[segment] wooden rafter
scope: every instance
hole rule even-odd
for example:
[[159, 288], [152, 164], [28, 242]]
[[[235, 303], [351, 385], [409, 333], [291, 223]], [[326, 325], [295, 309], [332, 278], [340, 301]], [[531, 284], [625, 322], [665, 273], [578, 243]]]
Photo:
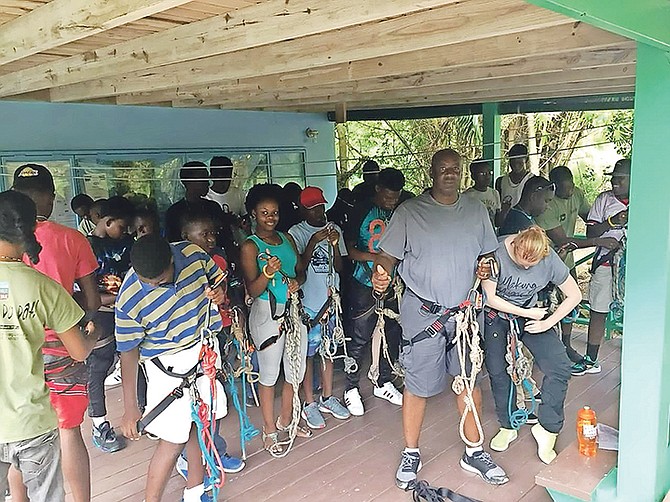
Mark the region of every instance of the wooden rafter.
[[[514, 0], [471, 0], [408, 15], [302, 38], [203, 59], [170, 65], [122, 76], [96, 80], [52, 89], [53, 101], [74, 101], [151, 90], [167, 89], [183, 85], [205, 84], [219, 81], [224, 73], [227, 78], [247, 78], [311, 68], [438, 47], [453, 46], [465, 42], [535, 29], [575, 23], [562, 17]], [[490, 22], [492, 9], [496, 12], [495, 23]]]
[[[218, 16], [213, 17], [117, 44], [23, 70], [0, 78], [0, 97], [29, 92], [58, 85], [62, 86], [99, 79], [176, 63], [230, 53], [274, 43], [290, 38], [297, 38], [377, 20], [446, 5], [457, 0], [425, 0], [421, 2], [414, 0], [369, 0], [363, 3], [357, 0], [343, 0], [336, 2], [328, 0], [269, 0]], [[85, 96], [80, 99], [86, 99], [100, 96]], [[56, 2], [70, 0], [52, 0]]]
[[0, 26], [0, 65], [6, 64], [101, 32], [189, 2], [190, 0], [53, 0]]

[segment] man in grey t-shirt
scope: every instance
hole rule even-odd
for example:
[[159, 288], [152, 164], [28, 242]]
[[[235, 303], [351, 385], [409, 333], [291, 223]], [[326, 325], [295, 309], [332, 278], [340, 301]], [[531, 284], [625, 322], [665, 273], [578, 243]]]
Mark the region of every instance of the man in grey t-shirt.
[[[396, 484], [404, 489], [415, 479], [421, 466], [419, 451], [419, 438], [425, 411], [426, 399], [442, 392], [448, 385], [448, 373], [453, 376], [460, 374], [459, 361], [454, 349], [447, 351], [447, 340], [454, 339], [455, 323], [452, 317], [436, 334], [417, 340], [416, 336], [437, 321], [448, 308], [457, 306], [466, 299], [473, 284], [479, 258], [495, 251], [498, 245], [487, 211], [481, 203], [468, 197], [461, 197], [459, 191], [462, 169], [461, 156], [455, 150], [441, 150], [434, 155], [431, 164], [432, 190], [404, 203], [396, 210], [380, 242], [381, 253], [376, 257], [372, 281], [374, 289], [379, 292], [385, 291], [389, 283], [389, 273], [398, 263], [398, 272], [407, 286], [400, 310], [400, 320], [403, 332], [401, 361], [405, 369], [405, 386], [403, 406], [403, 426], [406, 444], [396, 476]], [[506, 474], [481, 447], [467, 448], [460, 462], [461, 468], [475, 473], [491, 484], [502, 484], [508, 481]], [[464, 429], [465, 435], [472, 443], [480, 439], [472, 414], [468, 414]], [[478, 387], [473, 394], [476, 408], [481, 410], [481, 393]], [[461, 411], [465, 409], [465, 391], [457, 396], [457, 405]]]

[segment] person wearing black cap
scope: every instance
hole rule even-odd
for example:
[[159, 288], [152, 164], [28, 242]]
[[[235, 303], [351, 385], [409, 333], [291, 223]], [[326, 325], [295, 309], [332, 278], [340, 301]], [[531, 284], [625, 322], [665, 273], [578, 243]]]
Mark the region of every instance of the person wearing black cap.
[[546, 210], [549, 203], [553, 198], [555, 185], [544, 178], [539, 176], [531, 176], [525, 183], [519, 202], [509, 210], [499, 230], [499, 236], [514, 234], [535, 224], [535, 218], [543, 214]]
[[501, 202], [500, 221], [504, 221], [509, 210], [519, 202], [525, 183], [534, 175], [527, 169], [528, 154], [528, 150], [526, 146], [522, 144], [515, 144], [510, 149], [508, 153], [510, 172], [496, 180], [495, 187], [501, 195]]
[[375, 193], [375, 185], [380, 171], [380, 167], [378, 163], [371, 159], [367, 159], [363, 165], [363, 181], [354, 187], [352, 191], [353, 197], [356, 202], [369, 199], [373, 197]]
[[243, 191], [238, 188], [231, 186], [233, 171], [233, 162], [229, 157], [221, 156], [215, 156], [210, 161], [210, 177], [212, 184], [204, 198], [218, 203], [225, 212], [240, 216], [245, 215], [244, 202], [245, 197]]
[[[591, 268], [592, 275], [589, 290], [590, 316], [587, 351], [582, 360], [573, 365], [572, 374], [577, 377], [589, 373], [601, 373], [601, 367], [597, 361], [598, 351], [604, 335], [606, 318], [613, 300], [613, 266], [620, 255], [619, 249], [600, 244], [596, 249]], [[625, 246], [626, 230], [629, 200], [631, 163], [629, 159], [621, 159], [615, 163], [614, 171], [610, 172], [612, 189], [602, 193], [595, 199], [587, 218], [587, 238], [611, 238], [620, 243], [620, 247]]]
[[[26, 164], [15, 170], [12, 189], [28, 196], [35, 204], [37, 211], [37, 221], [35, 236], [41, 247], [38, 264], [24, 257], [24, 262], [57, 282], [72, 296], [76, 284], [81, 292], [77, 294], [77, 301], [86, 312], [86, 318], [91, 319], [100, 306], [101, 301], [97, 286], [95, 272], [99, 265], [86, 237], [76, 230], [49, 220], [53, 210], [55, 195], [55, 185], [52, 175], [46, 167], [38, 164]], [[50, 392], [50, 402], [56, 412], [60, 437], [63, 473], [72, 493], [75, 502], [90, 500], [90, 466], [89, 455], [81, 433], [81, 427], [89, 402], [87, 389], [88, 371], [84, 362], [74, 362], [55, 331], [49, 327], [45, 332], [45, 343], [42, 349], [44, 361], [48, 369], [45, 373], [46, 384]], [[23, 481], [19, 473], [12, 470], [10, 474], [12, 500], [19, 502], [28, 500]]]

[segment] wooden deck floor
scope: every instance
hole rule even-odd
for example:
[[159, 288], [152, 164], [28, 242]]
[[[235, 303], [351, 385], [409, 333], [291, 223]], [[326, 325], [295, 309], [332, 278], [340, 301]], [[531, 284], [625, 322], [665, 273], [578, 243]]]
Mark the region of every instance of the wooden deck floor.
[[[327, 418], [327, 428], [316, 432], [311, 440], [299, 440], [291, 453], [284, 459], [273, 459], [261, 449], [261, 440], [257, 437], [247, 448], [249, 455], [246, 468], [240, 473], [228, 476], [219, 499], [227, 501], [357, 501], [409, 501], [411, 496], [395, 488], [394, 476], [403, 443], [400, 408], [373, 397], [369, 382], [364, 378], [361, 389], [367, 414], [344, 421]], [[457, 430], [457, 413], [451, 391], [429, 400], [421, 441], [423, 468], [419, 477], [437, 486], [445, 486], [486, 502], [543, 502], [551, 500], [544, 489], [534, 484], [535, 475], [543, 466], [535, 454], [535, 444], [528, 427], [524, 427], [519, 436], [507, 452], [493, 454], [494, 458], [505, 468], [511, 479], [508, 484], [498, 487], [489, 486], [477, 477], [461, 470], [458, 464], [463, 448]], [[142, 502], [146, 473], [155, 445], [150, 439], [142, 438], [116, 454], [103, 454], [91, 446], [94, 502]], [[574, 378], [570, 384], [566, 406], [566, 425], [558, 440], [557, 451], [561, 451], [575, 440], [574, 420], [578, 409], [586, 403], [596, 410], [608, 408], [619, 399], [621, 339], [606, 342], [601, 351], [602, 373]], [[484, 378], [483, 422], [488, 441], [497, 430], [488, 378]], [[231, 454], [240, 454], [237, 416], [233, 411], [224, 420], [222, 429]], [[116, 387], [107, 393], [112, 425], [118, 424], [122, 414], [121, 389]], [[180, 501], [184, 482], [175, 472], [167, 486], [164, 501], [169, 502]], [[261, 424], [259, 409], [253, 407], [249, 413], [254, 424]], [[576, 348], [582, 351], [586, 337], [582, 331], [577, 337]], [[336, 376], [336, 393], [341, 395], [343, 388], [342, 374]], [[85, 440], [90, 444], [90, 425], [87, 421], [84, 427]]]

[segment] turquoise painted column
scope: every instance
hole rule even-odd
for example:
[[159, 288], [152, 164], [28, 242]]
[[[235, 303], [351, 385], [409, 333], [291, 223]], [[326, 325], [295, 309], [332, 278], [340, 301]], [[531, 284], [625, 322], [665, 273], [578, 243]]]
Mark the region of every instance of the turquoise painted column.
[[483, 119], [483, 158], [492, 161], [494, 172], [492, 183], [501, 175], [501, 137], [500, 116], [497, 103], [485, 103], [482, 105]]
[[668, 192], [670, 183], [670, 53], [638, 42], [636, 72], [635, 117], [631, 185], [631, 195], [626, 272], [626, 287], [622, 368], [619, 465], [617, 491], [619, 501], [660, 501], [670, 487], [670, 451], [668, 447], [670, 420], [670, 198]]

